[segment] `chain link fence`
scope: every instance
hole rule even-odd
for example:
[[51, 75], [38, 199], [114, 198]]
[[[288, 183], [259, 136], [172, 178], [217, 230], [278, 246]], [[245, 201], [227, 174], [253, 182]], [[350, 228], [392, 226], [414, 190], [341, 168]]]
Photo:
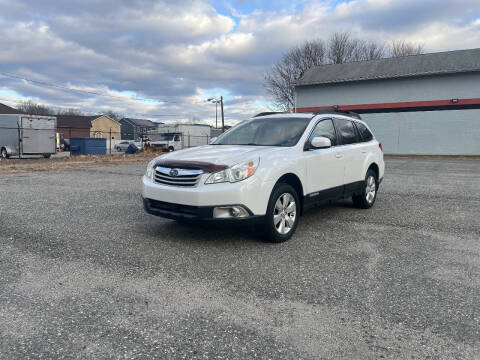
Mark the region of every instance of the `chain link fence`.
[[70, 139], [75, 138], [102, 138], [106, 139], [106, 154], [124, 153], [128, 146], [132, 144], [140, 151], [174, 151], [209, 144], [213, 137], [206, 135], [200, 135], [177, 133], [167, 133], [159, 131], [150, 131], [142, 133], [136, 133], [137, 138], [133, 140], [126, 140], [121, 138], [132, 138], [134, 134], [111, 130], [105, 131], [86, 128], [64, 127], [59, 127], [56, 129], [37, 128], [5, 127], [0, 127], [0, 153], [4, 148], [7, 153], [14, 155], [29, 154], [39, 154], [39, 155], [57, 152], [66, 152], [70, 151]]

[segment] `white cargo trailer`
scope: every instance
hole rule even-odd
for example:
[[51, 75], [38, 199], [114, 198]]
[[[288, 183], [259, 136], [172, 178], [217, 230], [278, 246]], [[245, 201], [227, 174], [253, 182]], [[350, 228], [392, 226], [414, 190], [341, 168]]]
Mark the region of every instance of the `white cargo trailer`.
[[151, 141], [151, 146], [161, 146], [167, 151], [171, 151], [180, 150], [186, 148], [199, 146], [208, 144], [211, 138], [211, 128], [209, 125], [193, 124], [159, 124], [156, 130], [150, 131], [148, 135]]
[[0, 156], [6, 158], [11, 156], [34, 155], [41, 155], [45, 157], [49, 157], [56, 152], [56, 134], [57, 124], [56, 117], [29, 115], [10, 115], [0, 114]]

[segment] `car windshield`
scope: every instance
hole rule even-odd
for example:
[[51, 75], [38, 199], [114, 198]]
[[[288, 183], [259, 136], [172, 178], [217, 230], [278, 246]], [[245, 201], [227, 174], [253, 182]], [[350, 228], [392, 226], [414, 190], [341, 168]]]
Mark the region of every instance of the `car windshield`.
[[293, 146], [298, 142], [311, 118], [303, 117], [282, 117], [274, 118], [271, 117], [267, 118], [261, 118], [248, 120], [236, 126], [219, 137], [212, 145], [243, 145], [266, 146], [281, 146], [288, 147]]

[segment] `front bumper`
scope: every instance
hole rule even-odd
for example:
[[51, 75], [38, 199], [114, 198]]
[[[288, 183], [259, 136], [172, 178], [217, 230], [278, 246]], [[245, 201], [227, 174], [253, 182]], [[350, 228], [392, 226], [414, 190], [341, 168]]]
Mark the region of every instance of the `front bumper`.
[[216, 206], [194, 206], [171, 203], [145, 198], [143, 198], [143, 202], [146, 212], [153, 215], [176, 220], [199, 220], [197, 221], [213, 220], [223, 222], [238, 222], [259, 223], [263, 221], [264, 216], [254, 215], [252, 213], [248, 208], [244, 208], [249, 212], [249, 217], [235, 218], [213, 218], [213, 210]]
[[200, 180], [198, 185], [193, 187], [183, 187], [166, 185], [153, 182], [150, 178], [143, 176], [142, 193], [143, 198], [165, 203], [175, 204], [186, 209], [189, 207], [198, 208], [211, 208], [225, 206], [240, 205], [248, 209], [251, 215], [265, 215], [267, 206], [273, 183], [261, 181], [254, 175], [246, 180], [235, 183], [224, 183], [205, 185], [204, 183], [209, 174], [205, 174]]

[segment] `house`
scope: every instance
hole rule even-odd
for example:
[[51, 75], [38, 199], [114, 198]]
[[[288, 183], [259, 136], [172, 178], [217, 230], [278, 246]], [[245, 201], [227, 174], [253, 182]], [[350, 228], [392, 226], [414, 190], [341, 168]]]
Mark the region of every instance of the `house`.
[[97, 116], [69, 115], [56, 115], [57, 119], [57, 132], [63, 134], [64, 138], [67, 139], [82, 137], [90, 137], [90, 133], [92, 125], [92, 121], [99, 117]]
[[0, 103], [0, 114], [23, 114], [25, 113], [21, 111], [6, 105]]
[[106, 115], [99, 115], [101, 116], [94, 117], [91, 120], [90, 137], [97, 138], [102, 138], [109, 139], [111, 135], [111, 139], [121, 139], [121, 124], [117, 121], [113, 119]]
[[296, 85], [296, 112], [310, 112], [335, 107], [339, 110], [352, 111], [362, 114], [362, 118], [372, 129], [387, 154], [460, 155], [480, 155], [480, 128], [477, 123], [480, 118], [480, 49], [470, 49], [349, 63], [316, 66], [308, 70]]
[[149, 120], [144, 119], [124, 118], [120, 120], [121, 128], [122, 139], [129, 140], [137, 140], [148, 133], [149, 130], [157, 130], [157, 124]]

